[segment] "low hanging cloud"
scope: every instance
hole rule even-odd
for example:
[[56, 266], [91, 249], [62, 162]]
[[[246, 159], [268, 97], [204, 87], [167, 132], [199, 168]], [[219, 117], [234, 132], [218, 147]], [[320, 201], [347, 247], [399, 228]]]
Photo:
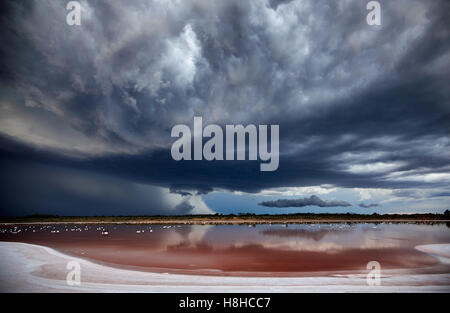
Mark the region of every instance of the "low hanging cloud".
[[184, 197], [185, 196], [192, 196], [192, 193], [186, 191], [175, 189], [172, 187], [169, 189], [170, 193], [174, 194], [178, 194]]
[[374, 203], [370, 204], [368, 204], [360, 203], [359, 206], [363, 208], [370, 208], [379, 207], [379, 204]]
[[266, 201], [258, 204], [267, 207], [285, 208], [294, 207], [316, 206], [321, 207], [348, 207], [352, 205], [347, 202], [343, 201], [339, 201], [333, 200], [329, 201], [323, 200], [318, 197], [314, 195], [308, 198], [296, 199], [280, 199], [273, 201]]
[[3, 161], [0, 165], [0, 185], [3, 186], [0, 191], [1, 205], [0, 216], [16, 216], [34, 214], [56, 214], [64, 216], [93, 216], [146, 215], [175, 215], [198, 214], [209, 214], [213, 213], [200, 197], [193, 195], [187, 196], [182, 192], [174, 192], [169, 189], [147, 184], [137, 183], [122, 179], [78, 169], [70, 169], [63, 167], [26, 162]]

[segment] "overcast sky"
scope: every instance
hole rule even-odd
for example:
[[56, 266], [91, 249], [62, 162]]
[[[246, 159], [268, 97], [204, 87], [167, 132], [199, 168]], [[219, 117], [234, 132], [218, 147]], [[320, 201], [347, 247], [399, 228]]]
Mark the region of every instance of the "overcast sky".
[[[66, 22], [66, 0], [3, 0], [0, 6], [0, 215], [43, 213], [66, 215], [117, 215], [138, 214], [342, 212], [374, 213], [407, 212], [442, 212], [450, 206], [450, 2], [413, 0], [381, 1], [381, 26], [367, 26], [367, 1], [353, 0], [248, 0], [212, 1], [208, 0], [158, 1], [138, 0], [82, 1], [81, 26], [69, 26]], [[259, 172], [260, 161], [174, 161], [170, 155], [172, 126], [180, 123], [192, 126], [194, 116], [203, 116], [203, 124], [280, 124], [280, 165], [276, 172]]]

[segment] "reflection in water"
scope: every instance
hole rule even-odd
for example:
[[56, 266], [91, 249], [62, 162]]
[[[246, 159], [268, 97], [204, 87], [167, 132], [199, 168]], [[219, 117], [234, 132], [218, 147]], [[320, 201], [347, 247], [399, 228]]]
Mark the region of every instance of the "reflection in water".
[[[208, 225], [173, 225], [169, 226], [153, 225], [60, 225], [10, 226], [1, 228], [0, 241], [19, 241], [49, 246], [69, 254], [118, 266], [132, 266], [154, 271], [168, 271], [223, 274], [258, 275], [271, 275], [275, 272], [280, 275], [301, 275], [306, 272], [329, 271], [327, 272], [364, 270], [369, 261], [375, 260], [382, 264], [382, 268], [402, 268], [417, 269], [436, 265], [438, 260], [413, 248], [417, 245], [450, 242], [450, 233], [446, 224], [355, 224], [337, 223], [339, 224], [304, 224], [276, 225], [253, 225], [253, 227], [233, 225], [212, 226]], [[438, 270], [448, 272], [448, 266]], [[110, 235], [106, 236], [102, 235], [106, 229]]]
[[[332, 233], [336, 233], [346, 231], [345, 229], [320, 229], [316, 230], [300, 229], [263, 229], [260, 233], [264, 235], [273, 236], [277, 236], [282, 238], [293, 237], [299, 238], [300, 237], [311, 239], [318, 241], [322, 240], [324, 236], [329, 235]], [[351, 230], [346, 230], [349, 231]]]

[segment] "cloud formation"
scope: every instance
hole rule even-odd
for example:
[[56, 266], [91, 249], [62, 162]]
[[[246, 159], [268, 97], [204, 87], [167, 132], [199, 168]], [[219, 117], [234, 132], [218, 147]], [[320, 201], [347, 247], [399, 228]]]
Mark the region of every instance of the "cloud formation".
[[273, 201], [266, 201], [259, 204], [260, 205], [267, 207], [285, 208], [294, 207], [316, 206], [321, 207], [348, 207], [352, 205], [348, 202], [342, 201], [337, 201], [333, 200], [329, 201], [323, 200], [316, 196], [313, 195], [308, 198], [296, 199], [280, 199]]
[[199, 196], [174, 194], [167, 189], [152, 185], [138, 183], [105, 175], [93, 173], [89, 171], [68, 168], [50, 165], [38, 165], [28, 162], [8, 160], [1, 163], [0, 182], [2, 187], [0, 191], [2, 207], [0, 216], [22, 214], [20, 215], [42, 213], [74, 216], [78, 215], [95, 216], [150, 215], [175, 215], [198, 214], [208, 214], [213, 213]]
[[359, 206], [359, 207], [366, 208], [372, 208], [379, 207], [379, 204], [375, 203], [369, 204], [360, 203]]
[[[117, 180], [169, 189], [185, 196], [206, 194], [216, 189], [232, 191], [257, 192], [271, 188], [330, 185], [339, 188], [382, 188], [396, 191], [429, 189], [446, 201], [450, 180], [450, 93], [446, 82], [450, 81], [450, 23], [446, 12], [450, 11], [450, 3], [444, 0], [429, 2], [414, 0], [382, 1], [382, 26], [372, 28], [366, 24], [366, 3], [359, 1], [270, 0], [230, 1], [187, 0], [183, 1], [80, 1], [83, 8], [81, 27], [69, 27], [66, 23], [66, 0], [6, 0], [0, 6], [0, 162], [25, 159], [34, 168], [46, 165], [113, 177]], [[257, 164], [250, 162], [175, 162], [170, 157], [170, 128], [176, 124], [191, 124], [195, 115], [203, 116], [205, 124], [280, 124], [280, 168], [274, 173], [259, 173]]]

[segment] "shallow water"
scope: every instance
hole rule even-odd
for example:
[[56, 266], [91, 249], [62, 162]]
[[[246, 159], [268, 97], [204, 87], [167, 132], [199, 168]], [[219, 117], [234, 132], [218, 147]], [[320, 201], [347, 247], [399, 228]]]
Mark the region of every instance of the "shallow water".
[[[367, 262], [378, 261], [383, 269], [407, 269], [411, 271], [434, 271], [448, 273], [449, 267], [432, 267], [438, 263], [437, 259], [415, 249], [416, 245], [443, 243], [450, 243], [450, 228], [444, 223], [431, 224], [349, 223], [320, 224], [261, 225], [169, 225], [125, 225], [121, 224], [109, 225], [52, 225], [4, 226], [0, 227], [0, 241], [16, 241], [43, 245], [57, 249], [61, 252], [114, 266], [137, 268], [150, 271], [231, 275], [272, 276], [276, 274], [282, 276], [300, 276], [306, 274], [325, 272], [329, 273], [366, 271]], [[108, 235], [103, 234], [107, 230]]]

